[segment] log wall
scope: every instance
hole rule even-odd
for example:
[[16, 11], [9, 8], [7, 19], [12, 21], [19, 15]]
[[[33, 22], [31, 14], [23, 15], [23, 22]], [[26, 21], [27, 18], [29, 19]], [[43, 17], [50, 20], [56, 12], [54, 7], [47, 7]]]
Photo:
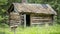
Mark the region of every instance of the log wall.
[[19, 13], [11, 12], [10, 15], [9, 20], [10, 18], [10, 26], [17, 25], [21, 24], [20, 23], [20, 17]]
[[42, 15], [41, 16], [39, 15], [35, 16], [37, 15], [31, 15], [31, 24], [42, 24], [49, 23], [47, 24], [52, 23], [52, 16], [50, 15], [51, 16], [48, 15], [44, 15], [46, 16]]

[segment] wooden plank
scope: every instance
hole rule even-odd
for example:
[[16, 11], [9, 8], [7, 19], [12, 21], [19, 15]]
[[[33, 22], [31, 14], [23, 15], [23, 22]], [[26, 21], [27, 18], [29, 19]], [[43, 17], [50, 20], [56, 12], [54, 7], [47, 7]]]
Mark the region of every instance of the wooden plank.
[[33, 24], [43, 24], [41, 23], [30, 23]]
[[52, 20], [50, 19], [31, 19], [34, 20]]
[[24, 27], [26, 27], [26, 14], [24, 14]]
[[11, 12], [10, 15], [9, 19], [10, 17], [10, 26], [13, 26], [21, 24], [20, 23], [20, 18], [19, 13]]
[[52, 19], [51, 20], [51, 16], [44, 16], [46, 17], [42, 16], [37, 16], [31, 15], [31, 25], [36, 24], [42, 24], [42, 23], [46, 24], [51, 23]]
[[32, 19], [51, 19], [51, 17], [32, 17]]
[[31, 21], [31, 13], [30, 16], [30, 27], [32, 22]]

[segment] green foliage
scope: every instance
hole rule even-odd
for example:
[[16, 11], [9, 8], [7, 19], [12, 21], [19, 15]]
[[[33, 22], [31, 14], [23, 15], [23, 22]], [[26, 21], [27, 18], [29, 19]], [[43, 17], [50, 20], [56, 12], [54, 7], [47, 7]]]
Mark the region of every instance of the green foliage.
[[3, 19], [0, 15], [0, 23]]
[[[44, 27], [46, 26], [39, 27], [41, 26], [32, 27], [28, 27], [24, 28], [20, 27], [17, 28], [15, 33], [18, 34], [60, 34], [60, 25], [56, 25], [52, 26]], [[8, 26], [8, 28], [4, 27], [6, 28], [0, 27], [1, 31], [0, 29], [0, 34], [14, 34], [14, 30], [13, 32]], [[5, 26], [6, 26], [6, 25], [5, 24]]]
[[[21, 2], [21, 0], [0, 0], [0, 34], [13, 34], [13, 30], [11, 33], [9, 26], [3, 23], [7, 22], [8, 18], [7, 14], [7, 10], [9, 7], [11, 3], [16, 2]], [[16, 31], [18, 31], [15, 33], [20, 34], [60, 34], [60, 25], [58, 25], [56, 26], [43, 27], [30, 27], [24, 28], [18, 27]], [[50, 4], [57, 13], [57, 17], [58, 15], [57, 20], [59, 22], [56, 22], [60, 24], [60, 0], [28, 0], [29, 3], [33, 3], [46, 4]], [[1, 23], [2, 23], [2, 24], [1, 25]]]
[[[57, 18], [59, 24], [60, 23], [59, 19], [60, 21], [60, 1], [59, 3], [60, 0], [28, 0], [29, 3], [33, 3], [46, 4], [50, 4], [57, 13], [57, 17], [58, 16]], [[22, 1], [20, 0], [0, 0], [0, 19], [1, 17], [0, 21], [1, 23], [2, 19], [7, 19], [5, 18], [7, 14], [7, 10], [9, 7], [11, 3], [16, 2], [17, 3], [18, 1], [18, 3]]]
[[9, 0], [0, 0], [0, 5], [5, 5], [9, 2], [6, 2]]

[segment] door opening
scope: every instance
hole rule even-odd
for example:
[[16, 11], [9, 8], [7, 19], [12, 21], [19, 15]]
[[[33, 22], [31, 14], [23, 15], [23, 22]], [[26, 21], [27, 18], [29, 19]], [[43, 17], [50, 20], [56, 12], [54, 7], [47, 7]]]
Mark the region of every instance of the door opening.
[[26, 26], [30, 26], [30, 15], [26, 15]]

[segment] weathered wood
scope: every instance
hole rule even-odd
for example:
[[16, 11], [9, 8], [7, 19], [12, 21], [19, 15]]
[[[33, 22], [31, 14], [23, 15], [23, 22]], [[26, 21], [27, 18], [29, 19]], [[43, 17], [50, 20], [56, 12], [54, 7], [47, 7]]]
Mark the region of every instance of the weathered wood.
[[24, 14], [24, 27], [26, 27], [26, 14]]
[[21, 23], [25, 26], [23, 27], [26, 27], [26, 14], [22, 14], [24, 15], [21, 14]]
[[42, 16], [44, 15], [40, 16], [31, 15], [31, 25], [34, 24], [46, 24], [47, 23], [48, 24], [53, 22], [51, 22], [52, 20], [52, 16], [51, 15], [49, 16], [45, 15], [47, 16]]
[[[30, 17], [30, 25], [34, 24], [38, 24], [36, 23], [40, 24], [45, 23], [43, 24], [47, 23], [51, 23], [52, 21], [52, 16], [51, 15], [47, 16], [49, 15], [40, 15], [42, 16], [38, 15], [36, 17], [36, 13], [35, 15], [33, 14], [31, 14]], [[25, 28], [26, 26], [26, 14], [21, 14], [13, 12], [11, 12], [10, 15], [10, 21], [11, 25], [16, 25], [21, 22], [21, 24], [23, 24]], [[11, 22], [11, 20], [12, 20], [12, 21]]]
[[43, 24], [41, 23], [31, 23], [34, 24]]
[[13, 20], [20, 20], [20, 18], [19, 13], [11, 12], [10, 15], [10, 19]]
[[20, 23], [20, 18], [19, 13], [13, 12], [11, 12], [9, 16], [11, 17], [9, 17], [10, 25], [11, 26], [19, 25]]
[[[57, 13], [48, 4], [26, 4], [27, 3], [27, 0], [22, 0], [22, 4], [19, 4], [19, 3], [12, 3], [12, 5], [10, 6], [10, 8], [8, 9], [8, 13], [9, 13], [9, 22], [10, 22], [10, 24], [15, 25], [17, 23], [17, 24], [21, 22], [24, 25], [24, 27], [26, 27], [26, 20], [28, 21], [29, 19], [26, 19], [26, 14], [28, 15], [29, 14], [29, 15], [32, 15], [29, 17], [30, 18], [30, 24], [32, 24], [32, 23], [45, 23], [46, 22], [47, 23], [48, 22], [48, 23], [51, 22], [51, 23], [53, 22], [53, 19], [55, 20], [53, 17], [53, 16], [50, 15], [57, 15]], [[23, 15], [20, 15], [20, 14], [23, 14]], [[44, 6], [46, 6], [45, 8]], [[47, 7], [49, 7], [47, 8]], [[20, 16], [22, 16], [20, 17]], [[27, 17], [28, 17], [28, 16]], [[53, 19], [52, 19], [53, 18]]]

